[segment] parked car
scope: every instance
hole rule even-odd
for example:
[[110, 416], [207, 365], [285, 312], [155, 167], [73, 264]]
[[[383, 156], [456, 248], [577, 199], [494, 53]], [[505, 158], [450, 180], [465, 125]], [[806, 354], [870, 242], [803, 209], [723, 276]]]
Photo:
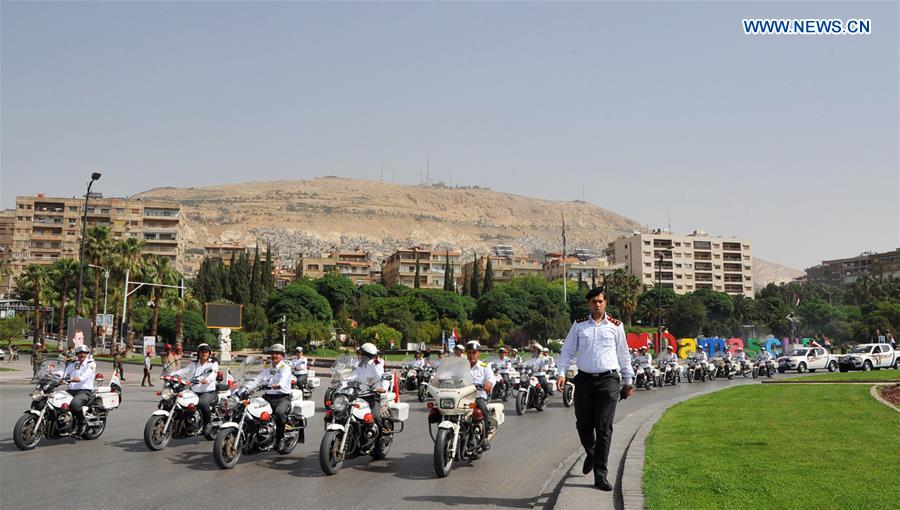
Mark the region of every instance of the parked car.
[[900, 359], [898, 359], [898, 353], [892, 348], [890, 344], [880, 343], [873, 343], [869, 344], [861, 344], [857, 346], [849, 353], [841, 357], [839, 361], [839, 368], [842, 373], [851, 370], [856, 370], [869, 371], [873, 369], [890, 368], [900, 369]]
[[804, 373], [807, 371], [814, 372], [818, 369], [826, 369], [832, 372], [838, 370], [838, 358], [831, 355], [824, 347], [801, 347], [793, 351], [789, 354], [778, 358], [777, 363], [779, 373], [783, 373], [789, 370], [795, 370], [799, 373]]
[[4, 350], [2, 349], [0, 349], [0, 361], [1, 361], [5, 360], [6, 356], [6, 354]]

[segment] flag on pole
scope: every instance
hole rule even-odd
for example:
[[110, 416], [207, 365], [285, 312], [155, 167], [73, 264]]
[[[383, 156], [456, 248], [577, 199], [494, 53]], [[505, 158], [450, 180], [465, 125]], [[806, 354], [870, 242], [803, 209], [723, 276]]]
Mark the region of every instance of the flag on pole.
[[795, 306], [799, 306], [800, 302], [800, 298], [799, 294], [795, 294]]
[[455, 347], [457, 343], [458, 339], [457, 330], [454, 328], [451, 335], [448, 339], [448, 352], [452, 352]]
[[563, 259], [565, 259], [567, 250], [566, 231], [564, 213], [562, 213], [562, 236], [563, 254], [562, 252]]

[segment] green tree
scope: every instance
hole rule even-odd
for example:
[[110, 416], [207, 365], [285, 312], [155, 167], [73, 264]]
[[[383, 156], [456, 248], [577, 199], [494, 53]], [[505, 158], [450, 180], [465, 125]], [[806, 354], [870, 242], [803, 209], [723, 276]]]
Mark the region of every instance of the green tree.
[[59, 314], [58, 333], [61, 338], [65, 334], [66, 316], [66, 304], [72, 293], [73, 287], [77, 286], [79, 270], [79, 264], [76, 260], [62, 258], [64, 259], [58, 259], [50, 266], [48, 278], [52, 288], [56, 293], [59, 298]]
[[[87, 230], [85, 242], [85, 256], [87, 263], [102, 267], [109, 267], [111, 255], [115, 245], [110, 235], [109, 229], [105, 226], [95, 226]], [[90, 268], [93, 275], [93, 302], [92, 317], [96, 317], [99, 312], [101, 270], [94, 268]], [[77, 311], [79, 315], [82, 313]]]
[[461, 296], [453, 292], [434, 289], [421, 289], [414, 295], [420, 300], [424, 301], [433, 312], [433, 316], [438, 319], [447, 318], [459, 322], [465, 321], [468, 317], [469, 310], [474, 307], [475, 303], [473, 299], [469, 297]]
[[17, 286], [23, 298], [31, 301], [34, 309], [33, 332], [33, 340], [35, 343], [41, 340], [42, 326], [42, 308], [48, 294], [50, 283], [46, 266], [31, 264], [24, 269], [17, 282]]
[[699, 333], [706, 319], [706, 311], [701, 301], [689, 295], [685, 295], [678, 298], [672, 307], [668, 322], [668, 327], [670, 331], [676, 338], [693, 337]]
[[250, 282], [250, 302], [257, 305], [262, 304], [261, 280], [261, 270], [262, 270], [260, 262], [259, 247], [257, 243], [251, 269]]
[[346, 312], [351, 305], [356, 294], [357, 289], [350, 279], [341, 275], [336, 271], [331, 271], [323, 277], [314, 281], [315, 288], [318, 293], [327, 299], [332, 309], [334, 316], [340, 315]]
[[616, 270], [605, 278], [605, 291], [610, 304], [616, 307], [622, 312], [624, 321], [630, 326], [636, 309], [638, 305], [638, 299], [641, 289], [641, 284], [637, 277], [625, 269], [621, 268]]
[[234, 284], [233, 292], [236, 302], [243, 304], [251, 304], [251, 276], [252, 270], [246, 252], [241, 252], [240, 256], [237, 261], [233, 279]]
[[490, 257], [488, 255], [485, 269], [484, 278], [483, 284], [481, 292], [486, 293], [493, 289], [494, 284], [493, 279], [494, 278], [493, 273], [492, 262]]
[[473, 257], [473, 261], [471, 279], [469, 285], [469, 295], [477, 300], [481, 295], [479, 287], [480, 281], [480, 268], [476, 253]]
[[360, 330], [359, 337], [360, 342], [369, 342], [373, 343], [381, 350], [387, 350], [393, 341], [395, 345], [401, 345], [402, 335], [399, 331], [384, 324], [380, 323]]
[[295, 281], [270, 297], [266, 306], [270, 324], [274, 324], [286, 315], [288, 322], [299, 322], [309, 320], [314, 320], [330, 324], [332, 320], [332, 310], [327, 300], [316, 292], [312, 287]]
[[[180, 282], [180, 276], [172, 266], [168, 258], [155, 255], [147, 255], [145, 258], [145, 272], [144, 277], [148, 283], [152, 283], [158, 285], [173, 285]], [[152, 301], [154, 310], [150, 335], [157, 336], [160, 304], [165, 287], [152, 287]]]
[[24, 316], [18, 315], [14, 317], [0, 319], [0, 342], [11, 344], [13, 340], [21, 338], [26, 325], [26, 321]]
[[250, 332], [265, 331], [269, 328], [268, 320], [264, 308], [257, 305], [249, 304], [242, 307], [242, 324], [245, 330]]
[[448, 248], [445, 255], [444, 281], [443, 290], [451, 292], [455, 292], [453, 269], [449, 256], [450, 249]]

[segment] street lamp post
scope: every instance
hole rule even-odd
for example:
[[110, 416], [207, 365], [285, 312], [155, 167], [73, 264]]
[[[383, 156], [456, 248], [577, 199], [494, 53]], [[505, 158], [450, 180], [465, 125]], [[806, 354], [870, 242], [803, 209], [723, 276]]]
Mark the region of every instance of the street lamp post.
[[103, 270], [105, 279], [104, 288], [104, 301], [103, 305], [104, 327], [102, 338], [102, 346], [106, 347], [105, 346], [106, 328], [105, 319], [106, 321], [107, 307], [108, 285], [109, 276], [110, 274], [109, 269], [96, 265], [92, 264], [88, 264], [88, 266], [94, 268]]
[[96, 172], [91, 173], [91, 179], [87, 187], [87, 191], [85, 195], [85, 201], [82, 220], [82, 233], [80, 243], [79, 274], [77, 300], [76, 303], [76, 312], [80, 317], [82, 310], [81, 306], [82, 304], [83, 288], [82, 290], [84, 267], [86, 223], [87, 208], [92, 186], [95, 181], [100, 179], [102, 173]]
[[662, 334], [663, 330], [661, 316], [661, 298], [662, 292], [661, 282], [662, 264], [664, 260], [664, 255], [662, 251], [659, 251], [657, 270], [657, 284], [658, 306], [657, 342], [656, 349], [657, 355], [659, 355], [662, 342]]

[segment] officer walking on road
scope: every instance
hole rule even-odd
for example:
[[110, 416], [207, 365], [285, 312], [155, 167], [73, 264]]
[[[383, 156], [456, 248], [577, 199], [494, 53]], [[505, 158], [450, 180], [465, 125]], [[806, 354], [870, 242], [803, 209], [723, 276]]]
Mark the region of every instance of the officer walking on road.
[[[581, 443], [587, 455], [583, 465], [583, 474], [594, 471], [594, 485], [604, 491], [612, 491], [612, 486], [607, 479], [608, 470], [607, 463], [616, 407], [620, 397], [626, 398], [635, 392], [632, 383], [634, 374], [622, 323], [606, 314], [607, 299], [602, 288], [596, 287], [587, 293], [586, 297], [591, 315], [573, 324], [563, 346], [558, 366], [569, 367], [574, 359], [579, 371], [573, 380], [575, 387], [574, 403], [575, 407], [576, 427]], [[557, 388], [562, 391], [567, 380], [563, 374], [557, 378]]]
[[121, 345], [116, 348], [116, 350], [113, 361], [113, 367], [114, 371], [118, 371], [121, 381], [125, 382], [124, 365], [124, 349]]
[[43, 346], [40, 342], [33, 345], [32, 354], [32, 358], [31, 358], [33, 369], [33, 375], [37, 375], [38, 369], [43, 362], [45, 358], [43, 350]]

